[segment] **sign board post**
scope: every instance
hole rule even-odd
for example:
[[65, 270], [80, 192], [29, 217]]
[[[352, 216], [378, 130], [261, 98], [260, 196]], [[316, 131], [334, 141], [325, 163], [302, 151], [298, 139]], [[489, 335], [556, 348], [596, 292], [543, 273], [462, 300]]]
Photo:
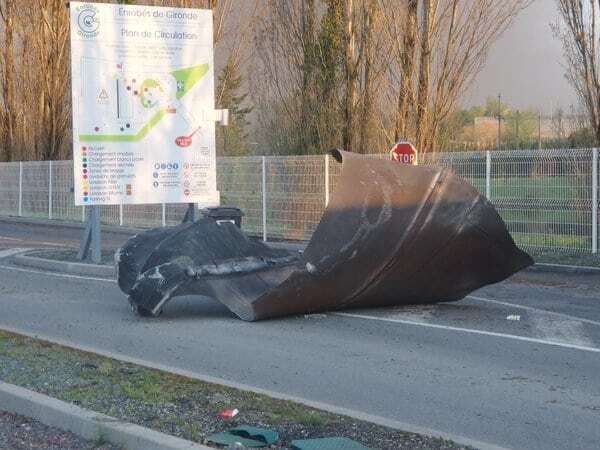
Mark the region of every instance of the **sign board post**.
[[418, 153], [414, 146], [408, 142], [404, 141], [400, 141], [395, 144], [390, 151], [390, 156], [392, 160], [402, 163], [412, 165], [418, 165]]
[[101, 262], [101, 246], [100, 223], [100, 213], [98, 205], [88, 207], [89, 212], [77, 257], [78, 259], [83, 261], [88, 259], [92, 262], [98, 264]]
[[84, 206], [173, 203], [184, 203], [218, 207], [220, 199], [216, 186], [215, 121], [225, 114], [214, 109], [214, 83], [212, 10], [97, 3], [70, 2], [74, 180], [75, 205]]

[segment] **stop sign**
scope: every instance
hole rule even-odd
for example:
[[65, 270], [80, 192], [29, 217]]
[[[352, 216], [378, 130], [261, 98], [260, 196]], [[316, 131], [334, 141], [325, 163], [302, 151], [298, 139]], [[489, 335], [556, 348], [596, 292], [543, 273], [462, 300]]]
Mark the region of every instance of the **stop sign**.
[[392, 148], [390, 152], [391, 160], [406, 164], [417, 165], [417, 151], [412, 144], [408, 142], [402, 141], [395, 144]]

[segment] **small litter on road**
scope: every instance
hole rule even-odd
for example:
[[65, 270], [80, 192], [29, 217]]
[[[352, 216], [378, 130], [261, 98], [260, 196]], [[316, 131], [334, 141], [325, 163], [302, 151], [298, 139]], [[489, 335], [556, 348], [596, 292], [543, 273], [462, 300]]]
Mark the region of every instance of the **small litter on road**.
[[220, 411], [222, 412], [218, 413], [218, 416], [225, 419], [230, 419], [236, 416], [239, 412], [239, 410], [237, 409], [227, 409], [229, 410]]
[[513, 314], [514, 315], [509, 315], [505, 318], [508, 320], [515, 321], [520, 321], [521, 316], [519, 315]]
[[214, 434], [207, 437], [206, 442], [226, 446], [240, 444], [245, 447], [254, 448], [258, 448], [270, 446], [279, 440], [279, 434], [274, 431], [266, 429], [249, 426], [240, 426], [224, 432]]
[[306, 319], [323, 319], [327, 317], [327, 315], [325, 314], [305, 314], [304, 317]]
[[368, 448], [357, 442], [347, 438], [341, 437], [334, 437], [330, 438], [325, 438], [301, 440], [296, 440], [292, 441], [291, 446], [292, 450], [369, 450]]

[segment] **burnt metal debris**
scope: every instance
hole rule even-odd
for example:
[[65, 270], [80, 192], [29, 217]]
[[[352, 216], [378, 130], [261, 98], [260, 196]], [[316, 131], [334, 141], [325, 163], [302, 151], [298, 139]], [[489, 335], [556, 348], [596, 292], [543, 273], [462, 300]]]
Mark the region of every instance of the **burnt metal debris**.
[[482, 286], [500, 281], [533, 263], [530, 256], [516, 247], [501, 218], [490, 202], [468, 183], [443, 167], [410, 166], [336, 150], [331, 153], [342, 165], [342, 172], [328, 206], [305, 251], [294, 254], [251, 239], [231, 222], [218, 223], [211, 217], [169, 228], [153, 229], [131, 238], [116, 254], [119, 287], [128, 295], [133, 310], [141, 315], [158, 316], [169, 299], [183, 295], [202, 295], [216, 298], [241, 319], [251, 321], [282, 316], [348, 308], [430, 303], [456, 301]]

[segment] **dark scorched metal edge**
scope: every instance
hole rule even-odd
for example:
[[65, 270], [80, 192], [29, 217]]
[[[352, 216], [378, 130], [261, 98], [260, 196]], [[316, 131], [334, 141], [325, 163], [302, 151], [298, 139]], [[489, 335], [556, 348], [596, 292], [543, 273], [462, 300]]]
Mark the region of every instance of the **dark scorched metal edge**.
[[516, 247], [501, 218], [490, 202], [468, 183], [445, 168], [404, 165], [386, 160], [373, 159], [342, 151], [333, 151], [334, 156], [342, 165], [342, 171], [329, 204], [304, 253], [294, 255], [250, 239], [232, 224], [203, 219], [194, 223], [147, 231], [132, 238], [116, 254], [119, 287], [127, 294], [133, 310], [142, 315], [159, 315], [166, 302], [175, 296], [202, 295], [216, 298], [241, 319], [250, 321], [288, 315], [346, 308], [443, 302], [454, 301], [485, 285], [498, 282], [533, 263], [530, 256]]

